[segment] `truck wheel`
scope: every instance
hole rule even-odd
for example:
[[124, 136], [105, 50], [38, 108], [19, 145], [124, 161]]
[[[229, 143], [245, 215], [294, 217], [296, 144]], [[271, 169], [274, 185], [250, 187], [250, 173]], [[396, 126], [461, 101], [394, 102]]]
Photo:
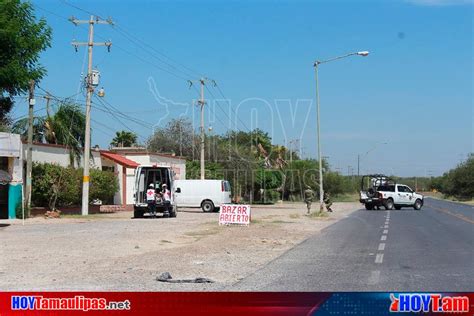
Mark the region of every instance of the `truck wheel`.
[[141, 210], [134, 210], [134, 218], [143, 218], [144, 216], [144, 212]]
[[173, 206], [171, 211], [170, 212], [170, 217], [172, 218], [177, 217], [177, 206], [175, 206], [177, 205]]
[[418, 198], [415, 202], [414, 207], [415, 210], [420, 210], [422, 206], [422, 201], [419, 199]]
[[214, 209], [214, 203], [213, 205], [212, 201], [203, 201], [201, 205], [202, 210], [205, 212], [212, 212]]
[[373, 210], [374, 208], [373, 204], [367, 203], [365, 205], [366, 210]]
[[394, 204], [393, 199], [389, 198], [385, 203], [385, 205], [384, 205], [386, 210], [392, 210], [394, 208]]

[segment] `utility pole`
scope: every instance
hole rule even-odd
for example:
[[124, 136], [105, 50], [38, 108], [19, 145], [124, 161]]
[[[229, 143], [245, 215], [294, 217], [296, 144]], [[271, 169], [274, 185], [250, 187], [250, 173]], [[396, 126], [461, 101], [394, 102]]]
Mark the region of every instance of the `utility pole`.
[[[200, 85], [200, 100], [197, 102], [200, 107], [200, 179], [203, 180], [205, 179], [205, 139], [204, 118], [204, 107], [205, 103], [204, 94], [204, 88], [206, 81], [210, 81], [216, 84], [215, 81], [208, 78], [200, 78], [198, 81]], [[188, 81], [191, 87], [194, 81], [189, 80]]]
[[201, 88], [200, 93], [201, 91], [201, 97], [199, 102], [200, 106], [200, 131], [201, 143], [200, 164], [200, 176], [201, 180], [205, 180], [205, 156], [204, 158], [205, 152], [205, 141], [204, 120], [204, 106], [205, 102], [204, 97], [204, 83], [205, 85], [204, 79], [200, 79]]
[[94, 89], [98, 84], [98, 73], [97, 73], [97, 78], [93, 78], [92, 62], [93, 48], [95, 46], [106, 46], [110, 52], [111, 42], [106, 42], [98, 43], [93, 41], [94, 35], [94, 24], [113, 24], [112, 19], [102, 20], [98, 17], [91, 15], [90, 20], [78, 20], [73, 17], [69, 20], [75, 25], [82, 24], [89, 24], [89, 31], [88, 42], [79, 42], [73, 41], [72, 44], [77, 52], [78, 46], [88, 46], [88, 72], [86, 80], [86, 87], [87, 91], [86, 100], [86, 109], [85, 136], [83, 156], [83, 180], [82, 203], [82, 207], [81, 211], [82, 215], [88, 215], [89, 203], [89, 181], [90, 147], [90, 122], [91, 100]]
[[29, 211], [31, 202], [32, 182], [32, 153], [33, 131], [33, 122], [34, 118], [33, 114], [34, 114], [33, 110], [35, 103], [34, 91], [35, 87], [35, 80], [29, 80], [29, 105], [28, 128], [27, 151], [27, 162], [26, 175], [25, 198], [25, 209], [27, 213], [27, 216], [29, 216]]
[[357, 159], [357, 176], [360, 177], [360, 154], [358, 154]]

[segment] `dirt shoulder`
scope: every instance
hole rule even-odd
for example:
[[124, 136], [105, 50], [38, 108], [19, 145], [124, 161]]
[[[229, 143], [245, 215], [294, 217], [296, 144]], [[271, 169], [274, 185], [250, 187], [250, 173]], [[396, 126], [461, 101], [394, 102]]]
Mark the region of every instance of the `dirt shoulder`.
[[[325, 217], [306, 217], [303, 203], [287, 203], [269, 206], [253, 206], [252, 211], [252, 224], [248, 227], [218, 226], [218, 213], [207, 213], [194, 209], [184, 209], [178, 213], [178, 217], [170, 219], [131, 219], [131, 213], [125, 212], [110, 214], [54, 219], [33, 218], [27, 220], [24, 227], [20, 221], [0, 221], [0, 290], [111, 290], [134, 291], [183, 291], [218, 290], [241, 279], [309, 237], [360, 208], [360, 203], [334, 203], [335, 212]], [[190, 283], [175, 284], [159, 282], [155, 279], [163, 272], [168, 272], [176, 279], [190, 279], [201, 277], [212, 279], [215, 283], [196, 284]]]

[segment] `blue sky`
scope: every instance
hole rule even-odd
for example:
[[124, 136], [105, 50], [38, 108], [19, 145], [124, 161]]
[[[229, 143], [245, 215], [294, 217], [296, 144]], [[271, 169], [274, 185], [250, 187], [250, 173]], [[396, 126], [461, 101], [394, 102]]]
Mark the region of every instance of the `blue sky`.
[[[151, 134], [153, 126], [161, 126], [173, 117], [188, 116], [198, 124], [197, 108], [190, 105], [198, 93], [185, 82], [202, 74], [216, 80], [225, 97], [231, 100], [231, 109], [225, 101], [217, 107], [209, 91], [205, 91], [210, 105], [206, 114], [206, 126], [213, 125], [213, 133], [223, 133], [230, 127], [244, 130], [248, 127], [258, 127], [270, 133], [276, 143], [284, 144], [291, 139], [299, 139], [305, 157], [316, 157], [316, 120], [314, 71], [312, 64], [315, 59], [324, 59], [359, 50], [368, 50], [372, 53], [366, 58], [357, 56], [320, 66], [321, 135], [323, 156], [328, 156], [331, 166], [345, 174], [350, 166], [357, 172], [357, 155], [361, 154], [361, 172], [382, 172], [404, 176], [439, 174], [454, 166], [474, 149], [472, 77], [473, 6], [471, 1], [425, 0], [397, 1], [206, 1], [70, 1], [72, 4], [105, 17], [111, 16], [117, 25], [114, 29], [106, 25], [96, 26], [96, 41], [112, 40], [113, 44], [110, 54], [102, 47], [94, 48], [94, 65], [102, 72], [101, 83], [106, 92], [105, 100], [123, 112], [147, 123], [139, 124], [123, 119], [125, 125], [139, 134], [142, 141]], [[62, 17], [74, 16], [81, 19], [88, 19], [88, 14], [58, 1], [34, 1], [39, 16], [44, 16], [53, 29], [53, 46], [42, 55], [41, 62], [48, 70], [48, 76], [39, 84], [43, 88], [61, 97], [76, 95], [84, 65], [84, 46], [76, 53], [70, 43], [72, 39], [86, 41], [87, 27], [76, 27]], [[110, 115], [99, 110], [101, 105], [96, 102], [92, 111], [93, 143], [107, 147], [115, 131], [124, 129], [123, 125]], [[145, 42], [155, 50], [151, 54], [128, 39], [124, 32]], [[19, 101], [13, 116], [24, 115], [26, 105]], [[218, 90], [209, 84], [208, 88], [215, 97], [223, 99]], [[44, 101], [37, 101], [39, 109]]]

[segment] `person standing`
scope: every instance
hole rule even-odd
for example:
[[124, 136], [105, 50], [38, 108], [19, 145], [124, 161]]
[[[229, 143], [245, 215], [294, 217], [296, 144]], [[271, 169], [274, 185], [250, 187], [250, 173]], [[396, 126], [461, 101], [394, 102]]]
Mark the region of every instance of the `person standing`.
[[163, 184], [162, 187], [162, 192], [161, 192], [163, 199], [163, 203], [165, 207], [164, 213], [163, 215], [164, 217], [168, 217], [170, 216], [171, 202], [171, 193], [166, 184]]
[[305, 192], [304, 190], [304, 202], [306, 203], [307, 209], [307, 214], [310, 214], [312, 202], [314, 198], [314, 193], [310, 186], [308, 185], [306, 188]]
[[148, 206], [149, 211], [151, 215], [151, 216], [156, 217], [156, 193], [154, 184], [149, 184], [149, 187], [146, 193], [146, 199]]

